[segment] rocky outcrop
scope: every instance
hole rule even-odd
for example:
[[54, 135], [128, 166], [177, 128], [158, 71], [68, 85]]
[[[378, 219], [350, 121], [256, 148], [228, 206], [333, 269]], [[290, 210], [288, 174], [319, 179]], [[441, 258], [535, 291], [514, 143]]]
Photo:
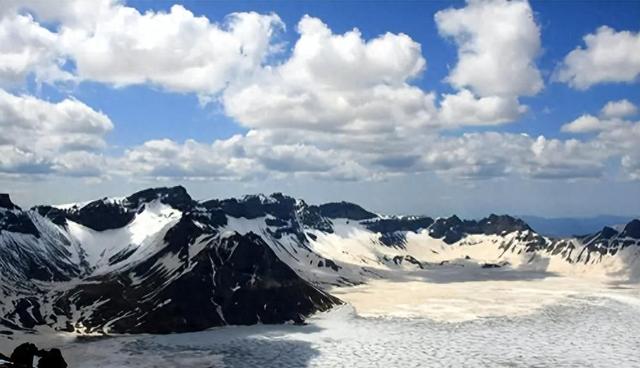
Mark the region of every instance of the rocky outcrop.
[[364, 220], [373, 218], [378, 217], [377, 215], [364, 209], [358, 205], [351, 203], [342, 201], [344, 202], [327, 203], [319, 206], [318, 205], [321, 215], [328, 218], [344, 218], [352, 220]]
[[0, 209], [15, 210], [20, 210], [20, 207], [16, 206], [11, 200], [9, 194], [4, 193], [0, 193]]
[[67, 364], [60, 350], [55, 348], [48, 350], [41, 350], [37, 348], [37, 346], [31, 343], [23, 343], [14, 349], [14, 350], [10, 358], [0, 354], [0, 368], [30, 368], [34, 367], [34, 359], [38, 358], [37, 365], [38, 368], [67, 368]]

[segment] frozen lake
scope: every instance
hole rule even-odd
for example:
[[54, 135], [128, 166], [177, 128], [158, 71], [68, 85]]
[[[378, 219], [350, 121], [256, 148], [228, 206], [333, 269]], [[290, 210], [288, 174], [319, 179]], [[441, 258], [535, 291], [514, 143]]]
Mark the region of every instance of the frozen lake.
[[[341, 297], [354, 303], [316, 316], [305, 326], [260, 326], [219, 328], [197, 333], [156, 336], [127, 336], [87, 342], [59, 342], [71, 367], [300, 367], [585, 367], [640, 367], [640, 295], [636, 286], [598, 287], [589, 288], [587, 283], [564, 279], [548, 280], [454, 282], [447, 285], [422, 283], [423, 288], [405, 285], [405, 295], [413, 296], [414, 303], [409, 303], [409, 297], [400, 298], [389, 290], [402, 291], [403, 283], [374, 284], [343, 291]], [[450, 320], [446, 320], [447, 297], [452, 307]], [[398, 313], [393, 313], [389, 303], [398, 305]], [[364, 302], [366, 294], [378, 303]], [[559, 290], [572, 284], [575, 290]], [[432, 303], [435, 311], [432, 315], [427, 305]]]

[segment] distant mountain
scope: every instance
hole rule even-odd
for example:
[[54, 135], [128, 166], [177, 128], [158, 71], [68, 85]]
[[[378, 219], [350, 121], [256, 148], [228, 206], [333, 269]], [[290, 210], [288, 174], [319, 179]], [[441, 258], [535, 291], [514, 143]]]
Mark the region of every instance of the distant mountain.
[[611, 226], [624, 225], [634, 218], [630, 216], [615, 216], [601, 215], [601, 216], [578, 218], [548, 218], [533, 216], [518, 216], [528, 223], [534, 230], [543, 235], [549, 236], [566, 237], [589, 234], [598, 231], [606, 226]]
[[311, 205], [279, 193], [202, 201], [194, 201], [183, 187], [149, 189], [121, 198], [106, 198], [76, 205], [38, 206], [26, 211], [13, 204], [8, 195], [0, 195], [0, 326], [13, 329], [34, 329], [39, 326], [79, 333], [163, 333], [200, 330], [215, 326], [239, 324], [302, 322], [306, 316], [342, 303], [326, 291], [328, 286], [354, 285], [378, 278], [400, 279], [436, 267], [475, 267], [609, 275], [624, 279], [640, 278], [640, 220], [634, 220], [617, 229], [607, 227], [588, 236], [556, 239], [540, 235], [523, 220], [506, 215], [492, 215], [480, 220], [465, 220], [457, 217], [435, 218], [424, 216], [380, 216], [348, 202]]

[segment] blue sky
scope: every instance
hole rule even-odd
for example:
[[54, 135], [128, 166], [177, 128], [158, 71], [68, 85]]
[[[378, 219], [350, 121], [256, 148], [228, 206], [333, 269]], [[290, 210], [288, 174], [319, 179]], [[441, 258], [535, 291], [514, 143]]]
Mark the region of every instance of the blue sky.
[[[637, 107], [640, 103], [638, 47], [640, 43], [640, 8], [635, 2], [517, 2], [521, 7], [502, 1], [417, 2], [413, 1], [300, 2], [104, 1], [102, 9], [56, 9], [30, 2], [7, 4], [0, 14], [7, 35], [13, 26], [28, 34], [20, 45], [8, 46], [5, 55], [24, 55], [26, 49], [38, 57], [21, 64], [8, 57], [0, 78], [0, 88], [8, 94], [4, 107], [25, 118], [13, 121], [0, 113], [0, 127], [19, 136], [0, 145], [10, 152], [0, 164], [0, 184], [22, 204], [84, 200], [104, 195], [121, 195], [147, 186], [183, 184], [199, 199], [280, 190], [313, 202], [344, 199], [359, 202], [377, 211], [442, 215], [456, 212], [470, 217], [498, 211], [548, 216], [633, 215], [640, 213], [640, 157]], [[20, 101], [28, 96], [36, 109], [57, 109], [57, 104], [68, 98], [81, 113], [63, 114], [36, 131], [53, 131], [46, 136], [64, 137], [73, 125], [72, 138], [25, 140], [30, 131], [15, 121], [31, 121]], [[179, 42], [160, 40], [141, 54], [140, 68], [118, 63], [118, 58], [153, 38], [161, 14], [169, 15], [161, 27], [183, 22]], [[236, 70], [232, 53], [219, 58], [214, 49], [217, 42], [264, 43], [270, 48], [256, 52], [259, 63]], [[170, 56], [175, 50], [196, 55], [198, 66], [205, 65], [224, 79], [226, 84], [206, 83], [171, 74], [194, 66]], [[504, 43], [483, 42], [504, 28], [483, 26], [493, 21], [476, 17], [480, 14], [496, 14], [494, 20], [524, 31], [513, 37], [494, 36]], [[245, 21], [248, 37], [232, 32], [233, 13], [256, 13], [261, 17]], [[324, 30], [329, 32], [313, 55], [292, 52], [297, 45], [314, 44], [313, 34]], [[352, 67], [348, 60], [376, 72], [333, 80], [330, 75]], [[385, 54], [361, 54], [373, 40], [381, 40], [388, 34]], [[467, 105], [456, 105], [445, 115], [445, 95], [467, 97]], [[334, 43], [357, 27], [360, 40], [350, 46]], [[123, 22], [134, 34], [107, 29], [108, 22]], [[329, 114], [335, 101], [345, 101], [355, 108]], [[460, 73], [457, 84], [450, 79], [465, 57], [471, 67]], [[307, 22], [311, 30], [304, 34], [298, 28], [305, 15], [321, 23]], [[307, 106], [293, 102], [301, 94], [318, 100]], [[593, 118], [587, 127], [575, 120], [586, 113]], [[389, 88], [387, 97], [369, 95], [377, 88]], [[610, 101], [620, 112], [605, 113], [600, 110]], [[98, 56], [105, 44], [112, 48], [106, 61]], [[573, 65], [568, 56], [575, 50], [584, 51]], [[179, 19], [176, 3], [192, 14]], [[586, 45], [583, 38], [588, 35], [604, 42]], [[32, 29], [16, 20], [34, 17]], [[611, 60], [592, 59], [597, 53], [612, 54]], [[198, 29], [196, 17], [208, 24]], [[356, 105], [372, 98], [372, 105]], [[456, 24], [447, 31], [446, 21]]]
[[[414, 84], [441, 92], [450, 92], [451, 88], [443, 80], [450, 66], [455, 63], [456, 46], [439, 36], [433, 18], [434, 13], [450, 6], [461, 7], [465, 1], [442, 2], [438, 1], [370, 1], [341, 2], [253, 1], [227, 2], [185, 1], [180, 3], [198, 15], [206, 16], [213, 21], [221, 21], [227, 15], [234, 12], [253, 11], [264, 13], [276, 12], [288, 26], [281, 38], [289, 44], [294, 44], [297, 37], [295, 26], [302, 16], [306, 14], [318, 17], [328, 24], [335, 33], [342, 33], [358, 27], [366, 40], [387, 32], [405, 33], [422, 45], [428, 64], [427, 70]], [[197, 98], [193, 95], [168, 94], [146, 86], [136, 86], [115, 90], [106, 85], [80, 84], [74, 94], [90, 105], [105, 111], [113, 120], [121, 122], [121, 127], [109, 136], [114, 144], [125, 146], [142, 143], [147, 140], [167, 137], [182, 140], [196, 136], [203, 141], [224, 138], [245, 131], [222, 113], [216, 105], [199, 108]], [[543, 51], [537, 62], [546, 80], [566, 54], [582, 43], [582, 37], [602, 25], [608, 25], [620, 30], [640, 30], [640, 7], [629, 1], [540, 2], [530, 3], [542, 30]], [[544, 134], [551, 137], [561, 136], [559, 126], [586, 112], [596, 111], [609, 100], [626, 98], [633, 101], [640, 101], [640, 89], [637, 84], [602, 84], [586, 91], [574, 92], [565, 83], [548, 83], [540, 94], [525, 101], [533, 110], [518, 122], [501, 127], [505, 131]], [[168, 11], [176, 1], [130, 1], [126, 3], [140, 10]], [[554, 113], [543, 113], [546, 106]], [[566, 21], [569, 14], [572, 21]]]

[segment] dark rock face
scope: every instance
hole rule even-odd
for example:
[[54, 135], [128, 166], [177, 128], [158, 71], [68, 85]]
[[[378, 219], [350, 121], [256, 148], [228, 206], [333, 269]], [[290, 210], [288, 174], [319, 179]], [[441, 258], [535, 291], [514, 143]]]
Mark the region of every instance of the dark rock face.
[[[207, 242], [203, 251], [193, 255], [194, 239], [201, 235], [185, 221], [181, 221], [167, 236], [168, 247], [165, 252], [135, 267], [107, 277], [95, 280], [89, 285], [84, 285], [70, 291], [65, 301], [75, 297], [77, 308], [88, 308], [99, 298], [105, 302], [98, 306], [91, 317], [78, 321], [91, 330], [99, 331], [108, 324], [111, 332], [126, 333], [161, 333], [195, 331], [228, 324], [283, 323], [289, 321], [300, 321], [313, 312], [325, 310], [341, 302], [336, 298], [317, 289], [302, 279], [285, 264], [281, 262], [265, 242], [255, 234], [235, 235], [221, 239], [214, 237]], [[170, 270], [161, 266], [168, 257], [175, 259], [179, 266]], [[144, 281], [134, 285], [129, 276], [131, 272]], [[59, 303], [58, 307], [70, 313], [71, 304]], [[129, 311], [126, 316], [122, 315], [124, 311]]]
[[634, 219], [626, 225], [624, 229], [621, 234], [621, 237], [627, 237], [635, 239], [640, 239], [640, 220], [638, 219]]
[[9, 194], [4, 193], [0, 193], [0, 208], [2, 208], [10, 210], [20, 210], [20, 207], [19, 207], [12, 203]]
[[48, 206], [37, 206], [32, 209], [37, 212], [42, 216], [48, 219], [57, 225], [62, 226], [66, 224], [67, 215], [67, 211], [59, 209], [54, 207]]
[[40, 233], [27, 214], [22, 212], [21, 208], [13, 204], [8, 194], [0, 194], [0, 233], [4, 231], [16, 233], [27, 234], [39, 237]]
[[128, 224], [134, 217], [135, 211], [117, 204], [111, 203], [107, 203], [101, 199], [90, 203], [78, 210], [68, 212], [66, 218], [97, 231], [120, 228]]
[[[476, 223], [476, 233], [482, 233], [487, 235], [509, 233], [516, 231], [526, 231], [531, 229], [525, 222], [520, 219], [505, 215], [499, 215], [491, 214], [490, 216], [481, 220]], [[469, 226], [473, 227], [473, 222], [469, 222]], [[468, 229], [467, 232], [473, 233], [473, 230]]]
[[182, 211], [189, 211], [196, 203], [189, 195], [184, 187], [180, 186], [175, 187], [167, 188], [166, 187], [160, 188], [153, 188], [144, 190], [127, 197], [125, 202], [127, 206], [132, 209], [134, 208], [138, 208], [141, 204], [150, 202], [157, 199], [164, 203]]
[[413, 257], [409, 255], [404, 255], [406, 256], [395, 256], [392, 260], [396, 265], [400, 265], [404, 262], [410, 263], [415, 265], [422, 269], [424, 268], [423, 264]]
[[338, 218], [344, 218], [357, 221], [369, 219], [377, 217], [377, 215], [364, 209], [356, 204], [342, 201], [344, 202], [328, 203], [318, 206], [322, 216], [333, 219]]
[[[634, 219], [625, 225], [622, 231], [617, 231], [616, 229], [606, 226], [599, 232], [594, 234], [580, 237], [577, 238], [583, 245], [574, 261], [582, 263], [596, 262], [602, 259], [606, 256], [613, 256], [622, 250], [632, 245], [640, 246], [640, 220]], [[558, 253], [561, 248], [563, 253], [568, 251], [566, 249], [572, 245], [562, 239], [554, 243], [555, 247], [554, 253]], [[577, 251], [574, 248], [570, 251]]]
[[268, 214], [280, 220], [288, 220], [295, 216], [296, 207], [296, 200], [290, 197], [285, 196], [280, 193], [275, 193], [267, 197], [260, 195], [249, 195], [239, 199], [210, 200], [202, 203], [203, 206], [208, 209], [217, 209], [232, 217], [239, 218], [253, 219], [266, 216]]
[[455, 215], [448, 218], [440, 218], [436, 220], [429, 230], [430, 235], [435, 238], [443, 238], [443, 241], [449, 244], [454, 243], [458, 241], [462, 238], [464, 234], [462, 226], [463, 222]]
[[438, 218], [430, 229], [430, 234], [435, 238], [442, 238], [446, 243], [451, 244], [456, 242], [463, 238], [466, 234], [474, 234], [497, 235], [509, 233], [517, 231], [524, 231], [531, 230], [529, 226], [522, 220], [505, 215], [497, 215], [493, 214], [478, 221], [472, 220], [462, 220], [455, 215], [448, 218]]
[[378, 219], [367, 220], [360, 222], [368, 229], [373, 232], [380, 233], [379, 240], [381, 244], [392, 247], [402, 247], [406, 242], [406, 232], [418, 232], [431, 226], [435, 221], [429, 217], [421, 217], [413, 216], [410, 217], [376, 218]]
[[64, 225], [67, 219], [71, 220], [97, 231], [101, 231], [120, 228], [128, 224], [145, 203], [148, 203], [154, 200], [159, 200], [164, 203], [182, 211], [186, 211], [192, 209], [196, 204], [187, 193], [185, 188], [181, 186], [167, 188], [165, 187], [148, 189], [135, 193], [118, 203], [111, 202], [106, 198], [91, 202], [79, 208], [75, 207], [68, 209], [60, 209], [49, 206], [40, 206], [33, 208], [39, 213], [59, 225]]
[[35, 237], [39, 237], [40, 233], [32, 221], [27, 214], [23, 212], [11, 211], [0, 211], [0, 232], [5, 231], [9, 232], [33, 235]]
[[369, 221], [363, 222], [368, 229], [374, 232], [385, 233], [391, 233], [401, 231], [408, 231], [417, 232], [420, 230], [429, 228], [435, 221], [429, 217], [399, 217], [397, 218], [381, 219], [373, 221]]
[[308, 227], [314, 229], [322, 231], [326, 233], [333, 233], [333, 226], [332, 221], [322, 215], [319, 206], [309, 206], [302, 202], [300, 207], [299, 216], [300, 220], [303, 225]]

